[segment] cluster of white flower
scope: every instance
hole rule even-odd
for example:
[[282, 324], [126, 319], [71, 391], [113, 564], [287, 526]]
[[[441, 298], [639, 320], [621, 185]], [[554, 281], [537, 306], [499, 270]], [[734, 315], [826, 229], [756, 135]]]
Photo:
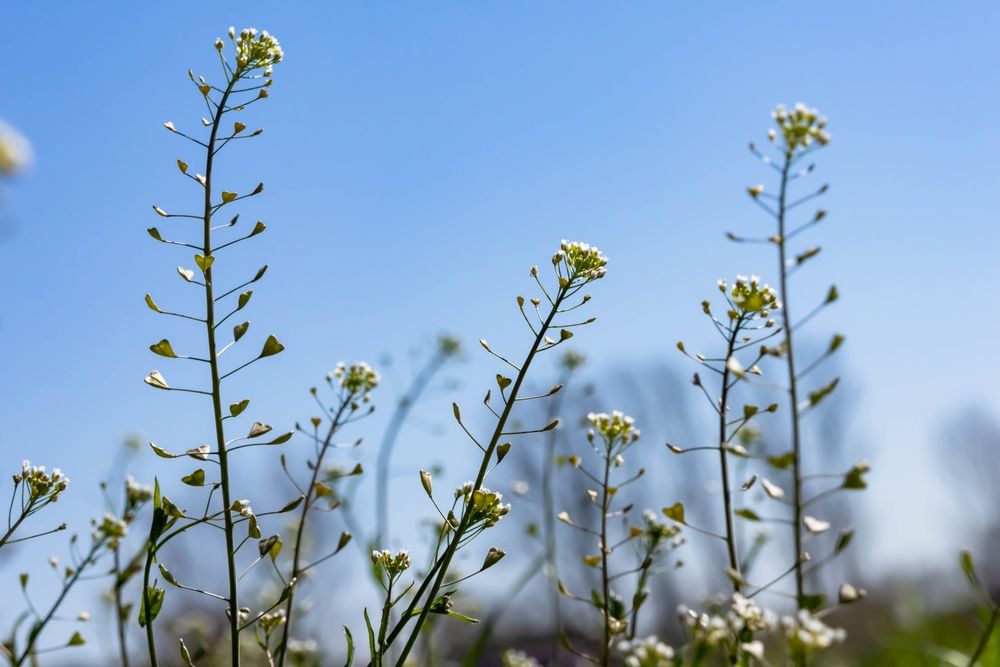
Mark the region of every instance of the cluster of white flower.
[[129, 504], [134, 506], [151, 500], [153, 496], [153, 491], [151, 487], [139, 484], [132, 476], [128, 476], [126, 480], [126, 493]]
[[[759, 277], [738, 275], [729, 292], [729, 296], [735, 306], [745, 315], [758, 315], [763, 318], [769, 317], [771, 310], [777, 309], [781, 307], [776, 290], [766, 284], [762, 285]], [[726, 293], [729, 286], [723, 278], [717, 282], [720, 292]]]
[[[470, 527], [481, 523], [487, 528], [494, 526], [504, 516], [510, 511], [510, 504], [503, 504], [503, 493], [491, 491], [487, 488], [483, 487], [471, 492], [471, 500], [468, 493], [463, 494], [470, 507], [469, 511], [471, 512]], [[466, 485], [463, 489], [471, 487]]]
[[94, 522], [95, 527], [93, 534], [95, 539], [105, 539], [113, 541], [119, 540], [127, 535], [128, 529], [125, 522], [112, 514], [106, 513], [100, 523]]
[[[239, 70], [250, 70], [264, 68], [269, 68], [283, 59], [284, 55], [277, 39], [266, 31], [259, 32], [254, 28], [246, 28], [242, 30], [237, 38], [235, 28], [230, 27], [228, 32], [230, 39], [234, 41], [237, 66]], [[216, 48], [220, 48], [221, 40], [216, 40]]]
[[754, 632], [773, 630], [777, 625], [777, 616], [770, 610], [762, 609], [756, 605], [754, 601], [735, 592], [732, 599], [728, 616], [730, 625], [735, 634], [745, 629]]
[[541, 667], [541, 663], [534, 658], [521, 651], [513, 649], [508, 649], [501, 655], [501, 667]]
[[625, 667], [670, 667], [673, 663], [674, 652], [673, 648], [659, 640], [654, 634], [644, 639], [625, 640], [618, 643], [617, 648], [623, 657]]
[[589, 436], [593, 437], [594, 431], [600, 434], [605, 441], [610, 444], [618, 441], [629, 444], [639, 439], [640, 435], [640, 430], [634, 427], [634, 419], [620, 411], [614, 410], [610, 415], [606, 413], [588, 413], [587, 419], [592, 428]]
[[784, 629], [791, 651], [800, 654], [806, 654], [829, 648], [834, 644], [843, 642], [846, 638], [846, 630], [839, 628], [832, 628], [806, 610], [799, 610], [796, 616], [783, 616], [781, 623]]
[[567, 285], [580, 280], [587, 282], [598, 279], [603, 278], [606, 273], [607, 257], [602, 254], [599, 249], [586, 243], [574, 242], [563, 240], [559, 250], [553, 255], [552, 262], [557, 267], [561, 265], [566, 269], [566, 275], [563, 279]]
[[258, 622], [266, 635], [270, 635], [273, 630], [286, 624], [286, 612], [283, 608], [278, 610], [261, 615]]
[[331, 383], [335, 377], [339, 381], [339, 385], [351, 394], [364, 394], [364, 400], [369, 400], [369, 392], [378, 386], [381, 375], [365, 362], [360, 361], [348, 366], [341, 360], [332, 372], [328, 373], [327, 378]]
[[371, 556], [373, 564], [377, 567], [383, 568], [391, 579], [403, 573], [410, 567], [411, 561], [410, 556], [407, 549], [401, 549], [394, 554], [388, 549], [374, 550]]
[[28, 502], [33, 503], [41, 500], [56, 501], [58, 497], [68, 486], [70, 480], [57, 468], [53, 469], [51, 473], [46, 472], [45, 466], [32, 466], [30, 462], [24, 459], [21, 472], [13, 476], [15, 487], [23, 482], [27, 489]]
[[23, 170], [30, 164], [32, 157], [31, 145], [23, 135], [10, 125], [0, 121], [0, 176], [12, 176]]
[[682, 605], [678, 611], [681, 624], [687, 631], [692, 642], [699, 644], [711, 649], [718, 647], [730, 638], [731, 632], [727, 619], [717, 615], [711, 615], [707, 613], [701, 613]]
[[[830, 140], [830, 135], [825, 129], [827, 121], [825, 117], [820, 116], [817, 109], [808, 107], [798, 102], [790, 112], [783, 104], [778, 104], [772, 114], [785, 143], [785, 147], [788, 152], [792, 152], [799, 148], [809, 147], [814, 141], [822, 145], [828, 144]], [[770, 140], [775, 142], [778, 133], [772, 129], [768, 134]]]
[[[678, 524], [661, 521], [658, 516], [654, 511], [648, 509], [643, 512], [643, 519], [646, 526], [646, 532], [650, 537], [654, 537], [658, 540], [669, 539], [675, 537], [681, 532], [681, 528]], [[678, 546], [675, 542], [674, 546]]]

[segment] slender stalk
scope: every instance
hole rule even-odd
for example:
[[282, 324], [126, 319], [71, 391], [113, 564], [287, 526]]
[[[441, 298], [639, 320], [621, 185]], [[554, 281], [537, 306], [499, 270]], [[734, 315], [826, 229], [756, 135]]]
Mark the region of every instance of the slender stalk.
[[69, 579], [65, 582], [59, 595], [44, 617], [37, 621], [29, 632], [24, 650], [20, 656], [13, 663], [14, 667], [22, 667], [32, 655], [37, 640], [44, 628], [52, 619], [67, 595], [80, 578], [83, 573], [94, 560], [103, 543], [95, 541], [86, 555], [75, 570]]
[[129, 659], [127, 641], [126, 624], [127, 620], [124, 608], [122, 595], [121, 566], [121, 559], [120, 546], [116, 546], [113, 553], [114, 563], [114, 571], [116, 574], [116, 580], [113, 588], [114, 604], [116, 619], [117, 638], [118, 642], [120, 662], [122, 667], [129, 667]]
[[[542, 343], [560, 306], [567, 295], [567, 287], [563, 286], [559, 288], [548, 315], [540, 327], [531, 348], [518, 372], [493, 434], [485, 451], [480, 468], [473, 486], [474, 491], [481, 488], [492, 459], [528, 370]], [[443, 555], [432, 586], [404, 647], [396, 663], [396, 667], [402, 667], [430, 613], [431, 607], [443, 583], [451, 562], [468, 528], [472, 517], [471, 506], [467, 505], [457, 528]], [[401, 629], [407, 622], [416, 599], [397, 625], [397, 629]]]
[[1000, 617], [1000, 605], [994, 604], [988, 623], [983, 633], [980, 638], [976, 649], [970, 658], [968, 663], [968, 667], [974, 667], [984, 652], [988, 644], [998, 620]]
[[610, 608], [610, 580], [608, 560], [609, 550], [608, 545], [607, 519], [610, 507], [611, 494], [609, 492], [610, 473], [612, 464], [612, 456], [609, 444], [604, 459], [602, 493], [600, 535], [601, 565], [601, 574], [603, 597], [603, 643], [601, 664], [605, 667], [610, 667], [610, 647], [612, 638]]
[[[726, 543], [730, 569], [736, 574], [740, 573], [740, 563], [738, 557], [732, 505], [731, 488], [726, 445], [729, 437], [727, 422], [731, 371], [727, 362], [722, 370], [722, 385], [719, 404], [719, 448], [726, 533]], [[733, 354], [742, 319], [733, 321], [726, 354], [727, 361]], [[741, 584], [738, 576], [732, 577], [734, 592], [740, 592]]]
[[784, 335], [784, 342], [789, 384], [788, 388], [793, 452], [792, 472], [793, 476], [793, 499], [794, 525], [793, 529], [795, 554], [793, 561], [796, 565], [794, 574], [797, 606], [801, 608], [804, 595], [804, 574], [801, 556], [803, 551], [802, 518], [803, 510], [800, 423], [797, 378], [793, 342], [793, 322], [789, 306], [788, 277], [788, 268], [786, 260], [786, 244], [785, 233], [787, 188], [792, 158], [792, 151], [787, 149], [782, 169], [777, 211], [780, 290]]
[[22, 513], [13, 524], [12, 523], [2, 537], [0, 537], [0, 548], [2, 548], [14, 534], [26, 517], [27, 513]]
[[[353, 393], [342, 401], [325, 437], [312, 470], [312, 474], [309, 485], [306, 490], [298, 523], [296, 529], [296, 538], [293, 553], [293, 561], [291, 575], [291, 580], [297, 580], [302, 572], [302, 565], [301, 560], [303, 548], [303, 539], [308, 513], [312, 503], [315, 499], [315, 489], [322, 466], [323, 459], [332, 441], [333, 437], [339, 428], [344, 412], [353, 400]], [[278, 667], [282, 667], [285, 663], [294, 607], [294, 586], [289, 591], [285, 604], [286, 620], [283, 628], [281, 641], [278, 647], [277, 662]]]
[[151, 569], [156, 551], [155, 545], [150, 544], [147, 551], [147, 555], [144, 567], [143, 582], [143, 600], [142, 602], [145, 615], [145, 631], [150, 667], [158, 667], [158, 658], [156, 650], [155, 637], [153, 626], [153, 619], [150, 614], [152, 604], [152, 600], [149, 594]]
[[[231, 662], [232, 667], [240, 667], [238, 576], [235, 555], [235, 540], [234, 525], [231, 510], [231, 485], [222, 409], [221, 388], [215, 332], [215, 321], [212, 267], [208, 266], [204, 272], [205, 278], [204, 288], [206, 307], [205, 321], [207, 338], [208, 358], [211, 374], [211, 391], [215, 423], [216, 443], [219, 458], [221, 493], [224, 512], [224, 525], [226, 545]], [[238, 70], [229, 80], [215, 113], [206, 152], [204, 192], [203, 231], [204, 257], [212, 256], [212, 177], [217, 135], [227, 103], [234, 86], [239, 79]]]

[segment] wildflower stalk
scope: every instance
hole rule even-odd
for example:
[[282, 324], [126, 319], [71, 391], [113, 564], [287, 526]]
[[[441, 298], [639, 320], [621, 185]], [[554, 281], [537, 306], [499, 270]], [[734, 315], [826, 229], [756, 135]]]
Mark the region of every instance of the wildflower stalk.
[[803, 496], [799, 402], [798, 386], [794, 350], [794, 327], [789, 310], [788, 269], [786, 243], [786, 202], [788, 181], [793, 155], [793, 147], [788, 147], [785, 151], [785, 158], [781, 168], [780, 186], [777, 207], [777, 242], [779, 267], [779, 297], [783, 304], [782, 319], [784, 334], [784, 348], [788, 379], [788, 399], [789, 403], [792, 447], [792, 477], [793, 529], [795, 565], [794, 576], [797, 605], [801, 608], [804, 595], [804, 570], [801, 556], [803, 552]]
[[[493, 459], [503, 436], [542, 432], [556, 428], [557, 421], [535, 431], [507, 433], [505, 429], [531, 364], [539, 352], [550, 349], [572, 337], [569, 327], [577, 325], [554, 324], [555, 317], [562, 311], [563, 303], [592, 281], [605, 276], [607, 259], [596, 249], [586, 244], [563, 242], [551, 260], [559, 282], [554, 296], [550, 296], [539, 279], [537, 266], [532, 268], [531, 274], [538, 283], [551, 307], [543, 319], [539, 311], [539, 324], [537, 330], [525, 314], [523, 297], [518, 297], [518, 304], [525, 321], [534, 334], [534, 340], [522, 364], [517, 366], [493, 352], [485, 341], [480, 341], [484, 348], [517, 371], [513, 380], [498, 375], [497, 379], [505, 405], [500, 413], [493, 412], [498, 421], [485, 448], [476, 441], [483, 454], [477, 475], [467, 492], [467, 499], [460, 519], [455, 523], [450, 516], [446, 521], [446, 529], [450, 527], [453, 531], [444, 551], [424, 579], [409, 606], [386, 639], [387, 648], [398, 637], [413, 615], [417, 617], [396, 664], [401, 667], [412, 649], [424, 624], [435, 605], [455, 554], [466, 538], [474, 522], [482, 520], [480, 509], [475, 501], [484, 489], [483, 485]], [[549, 338], [547, 333], [557, 328], [560, 332], [559, 341]], [[456, 404], [454, 410], [456, 419], [461, 423], [459, 410]], [[537, 311], [540, 300], [532, 299]], [[551, 395], [561, 389], [556, 387], [546, 395]], [[422, 599], [425, 603], [418, 611], [417, 606]], [[579, 306], [589, 300], [588, 295], [584, 297]], [[503, 393], [508, 386], [509, 393]]]
[[[296, 537], [292, 557], [292, 567], [289, 580], [296, 583], [303, 573], [303, 542], [308, 514], [317, 499], [319, 476], [321, 472], [324, 459], [332, 443], [334, 437], [344, 423], [345, 415], [354, 413], [358, 406], [355, 400], [358, 396], [357, 392], [350, 392], [343, 397], [332, 419], [326, 434], [318, 448], [315, 461], [311, 463], [312, 474], [302, 502], [302, 507], [295, 528]], [[280, 643], [277, 649], [277, 667], [284, 667], [293, 619], [295, 586], [291, 586], [285, 602], [285, 620]]]
[[127, 619], [122, 595], [121, 574], [121, 547], [116, 547], [113, 552], [113, 569], [116, 579], [113, 589], [113, 600], [115, 615], [116, 631], [121, 667], [129, 667], [129, 657], [127, 643], [126, 623]]
[[612, 458], [610, 452], [605, 456], [604, 462], [601, 504], [600, 538], [601, 564], [601, 577], [603, 600], [602, 610], [603, 624], [603, 639], [601, 664], [605, 667], [610, 667], [610, 652], [612, 636], [610, 604], [611, 600], [609, 560], [609, 555], [607, 521], [610, 508], [611, 495], [610, 490], [610, 476], [612, 464]]
[[[268, 339], [259, 355], [224, 375], [220, 371], [216, 330], [229, 315], [217, 320], [215, 312], [216, 302], [241, 288], [234, 289], [216, 298], [213, 275], [214, 256], [212, 219], [226, 204], [262, 193], [263, 184], [243, 196], [222, 190], [220, 203], [213, 204], [215, 157], [232, 139], [257, 136], [260, 131], [238, 137], [246, 125], [236, 121], [232, 135], [220, 138], [220, 128], [225, 114], [242, 110], [249, 104], [267, 97], [272, 65], [282, 60], [283, 54], [276, 40], [265, 32], [258, 35], [255, 29], [245, 29], [237, 39], [235, 29], [229, 28], [229, 36], [236, 52], [235, 65], [230, 65], [223, 53], [224, 44], [220, 38], [215, 41], [226, 85], [220, 89], [188, 72], [203, 97], [211, 116], [209, 136], [205, 143], [178, 131], [170, 121], [164, 125], [168, 130], [204, 148], [204, 175], [190, 176], [187, 163], [177, 160], [181, 173], [200, 184], [203, 190], [203, 207], [200, 215], [170, 214], [158, 207], [153, 208], [160, 217], [201, 219], [202, 225], [202, 241], [200, 246], [163, 239], [156, 227], [147, 231], [154, 240], [194, 248], [201, 253], [194, 257], [205, 281], [194, 280], [192, 271], [177, 269], [183, 279], [202, 286], [205, 300], [205, 315], [201, 318], [160, 310], [150, 296], [146, 296], [146, 303], [154, 312], [178, 316], [205, 324], [207, 358], [181, 357], [207, 363], [210, 370], [210, 391], [171, 388], [159, 373], [154, 370], [146, 379], [147, 384], [159, 389], [184, 391], [211, 396], [215, 437], [214, 451], [208, 447], [196, 457], [205, 460], [214, 455], [219, 467], [223, 522], [226, 548], [227, 594], [223, 599], [227, 606], [232, 667], [240, 666], [240, 622], [235, 527], [231, 472], [229, 462], [229, 445], [226, 441], [224, 419], [240, 415], [249, 401], [231, 406], [227, 416], [223, 412], [221, 383], [224, 378], [235, 373], [261, 358], [279, 353], [284, 348], [273, 336]], [[157, 548], [157, 536], [152, 534], [148, 548], [143, 599], [147, 612], [151, 612], [148, 584], [149, 569]], [[164, 340], [149, 349], [160, 356], [178, 358], [168, 340]], [[248, 235], [220, 245], [218, 250], [261, 233], [265, 227], [261, 221]], [[247, 92], [256, 93], [252, 100], [230, 104], [231, 96]], [[239, 82], [261, 78], [267, 79], [264, 83], [241, 89], [236, 87]], [[238, 306], [230, 315], [242, 309], [250, 297], [251, 291], [240, 295]], [[234, 342], [242, 336], [248, 323], [234, 329]], [[256, 282], [263, 276], [266, 265], [255, 277], [240, 287]], [[218, 101], [211, 98], [212, 91], [220, 93]], [[249, 508], [241, 505], [240, 513], [249, 513]], [[248, 439], [261, 434], [252, 430]], [[147, 640], [152, 650], [152, 637]], [[234, 217], [228, 226], [236, 224]]]
[[1000, 605], [994, 604], [988, 621], [980, 637], [976, 648], [974, 652], [970, 657], [967, 667], [975, 667], [975, 666], [985, 651], [1000, 616]]
[[[734, 592], [740, 592], [742, 579], [734, 523], [732, 493], [728, 463], [728, 452], [729, 428], [728, 424], [729, 392], [734, 383], [730, 382], [731, 366], [727, 362], [722, 370], [721, 388], [719, 404], [719, 444], [720, 466], [726, 534], [725, 538]], [[726, 360], [731, 359], [734, 355], [737, 337], [741, 329], [743, 317], [741, 314], [738, 319], [731, 324], [731, 332], [727, 341]]]
[[[546, 317], [539, 329], [532, 345], [514, 380], [510, 393], [490, 440], [485, 449], [473, 487], [474, 492], [482, 488], [485, 477], [523, 383], [531, 364], [542, 345], [550, 327], [569, 290], [569, 285], [559, 288]], [[397, 667], [401, 667], [416, 641], [420, 631], [431, 610], [431, 604], [437, 597], [454, 556], [468, 528], [472, 517], [471, 506], [467, 506], [458, 525], [441, 558], [425, 581], [434, 580], [427, 596], [427, 602], [420, 611], [404, 647], [396, 663]], [[409, 616], [413, 612], [421, 591], [418, 591], [418, 595], [397, 625], [394, 634], [403, 629]], [[395, 638], [391, 634], [389, 644]]]

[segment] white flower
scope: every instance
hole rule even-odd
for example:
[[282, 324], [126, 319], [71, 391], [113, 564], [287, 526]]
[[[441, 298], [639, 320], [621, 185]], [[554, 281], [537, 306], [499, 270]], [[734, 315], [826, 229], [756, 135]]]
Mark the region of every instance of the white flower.
[[624, 663], [628, 667], [671, 667], [674, 654], [673, 648], [659, 640], [657, 636], [651, 635], [647, 638], [619, 642], [616, 649], [622, 654]]
[[782, 625], [785, 629], [785, 635], [793, 652], [805, 654], [828, 648], [834, 644], [843, 642], [846, 638], [846, 631], [838, 628], [832, 628], [806, 610], [800, 610], [796, 616], [786, 616], [782, 618]]
[[586, 282], [602, 278], [606, 273], [607, 257], [602, 254], [599, 249], [586, 243], [574, 242], [563, 240], [559, 249], [553, 256], [553, 265], [562, 264], [568, 274], [564, 277], [569, 284], [579, 280]]
[[508, 649], [501, 655], [501, 667], [541, 667], [541, 663], [532, 657], [521, 651], [513, 649]]
[[593, 428], [609, 443], [619, 440], [625, 443], [632, 443], [640, 438], [640, 430], [634, 427], [634, 419], [620, 411], [616, 410], [610, 414], [604, 413], [589, 413], [586, 418]]

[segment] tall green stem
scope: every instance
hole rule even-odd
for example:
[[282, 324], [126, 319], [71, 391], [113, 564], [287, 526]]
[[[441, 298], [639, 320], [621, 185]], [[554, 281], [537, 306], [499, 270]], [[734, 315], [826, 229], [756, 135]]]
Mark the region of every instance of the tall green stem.
[[[301, 559], [303, 547], [303, 539], [308, 513], [311, 506], [315, 499], [315, 489], [322, 466], [323, 459], [341, 422], [345, 410], [354, 398], [349, 395], [341, 404], [331, 424], [312, 468], [312, 475], [303, 502], [296, 533], [296, 538], [293, 553], [293, 564], [291, 574], [291, 580], [297, 580], [301, 573]], [[278, 651], [277, 666], [283, 667], [285, 663], [294, 607], [294, 585], [289, 591], [285, 604], [286, 618]]]
[[[472, 491], [481, 489], [490, 464], [530, 365], [537, 353], [567, 292], [567, 287], [560, 287], [551, 309], [536, 335], [533, 345], [519, 370], [494, 432], [486, 449]], [[470, 523], [472, 517], [471, 506], [467, 505], [457, 528], [442, 557], [432, 586], [409, 637], [396, 663], [396, 667], [402, 667], [417, 638], [443, 583], [451, 562]], [[404, 626], [420, 594], [403, 616], [390, 636], [390, 644], [394, 634]]]
[[[219, 458], [221, 491], [224, 511], [224, 523], [228, 577], [228, 591], [231, 661], [232, 667], [240, 667], [240, 631], [234, 525], [231, 510], [231, 487], [223, 420], [220, 378], [216, 340], [212, 267], [208, 266], [204, 271], [206, 312], [205, 319], [212, 389], [211, 390], [215, 422], [217, 449]], [[212, 251], [212, 239], [211, 232], [213, 208], [212, 201], [212, 181], [216, 139], [229, 96], [240, 77], [239, 69], [230, 78], [225, 91], [217, 107], [206, 151], [204, 194], [204, 214], [203, 255], [210, 258]]]
[[611, 630], [610, 593], [610, 577], [608, 561], [609, 550], [608, 545], [607, 519], [609, 512], [611, 495], [609, 491], [610, 472], [612, 463], [612, 453], [610, 443], [604, 458], [601, 511], [600, 535], [601, 565], [601, 574], [603, 598], [603, 634], [602, 659], [601, 664], [605, 667], [610, 666], [610, 648], [612, 636]]
[[[719, 448], [726, 532], [726, 543], [730, 569], [738, 576], [740, 570], [740, 565], [738, 557], [734, 524], [730, 479], [726, 446], [728, 438], [727, 413], [729, 403], [730, 373], [728, 360], [733, 355], [737, 337], [740, 330], [741, 320], [732, 321], [732, 329], [728, 341], [726, 357], [727, 362], [722, 370], [722, 385], [719, 406]], [[740, 577], [734, 575], [732, 579], [735, 592], [740, 592], [741, 588]]]
[[790, 406], [793, 459], [792, 466], [793, 480], [794, 544], [795, 552], [793, 562], [796, 563], [794, 570], [797, 606], [801, 608], [804, 595], [804, 575], [802, 555], [803, 550], [802, 519], [803, 504], [802, 497], [801, 448], [798, 392], [793, 343], [793, 327], [789, 304], [788, 279], [785, 231], [786, 197], [789, 173], [793, 155], [789, 149], [786, 153], [782, 170], [777, 213], [780, 289], [780, 296], [782, 303], [783, 328], [785, 333], [784, 342], [789, 384], [788, 390]]

